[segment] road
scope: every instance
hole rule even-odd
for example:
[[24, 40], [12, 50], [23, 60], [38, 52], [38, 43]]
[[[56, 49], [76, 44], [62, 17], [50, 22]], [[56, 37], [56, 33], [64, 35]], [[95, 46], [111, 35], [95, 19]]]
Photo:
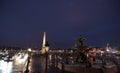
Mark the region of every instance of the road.
[[17, 56], [14, 61], [13, 64], [13, 72], [16, 73], [21, 73], [26, 69], [26, 65], [28, 56], [28, 54], [25, 54], [23, 58], [21, 56]]
[[[62, 71], [55, 67], [55, 62], [54, 59], [55, 61], [54, 57], [50, 58], [49, 56], [47, 59], [47, 72], [46, 71], [46, 57], [42, 55], [32, 55], [30, 61], [29, 67], [28, 70], [29, 68], [29, 73], [59, 73], [63, 73]], [[71, 73], [72, 72], [68, 72], [64, 71], [64, 73]], [[50, 60], [51, 60], [51, 61], [50, 62]]]
[[45, 58], [41, 56], [37, 55], [32, 55], [34, 56], [31, 56], [29, 65], [28, 70], [29, 68], [29, 73], [44, 73], [45, 71]]
[[21, 58], [21, 57], [16, 55], [15, 59], [12, 61], [8, 61], [0, 60], [0, 73], [23, 73], [24, 68], [25, 70], [25, 65], [27, 61], [28, 55], [29, 54], [25, 54], [23, 58]]
[[[29, 73], [46, 73], [46, 57], [42, 55], [33, 55], [30, 60], [29, 69]], [[59, 73], [57, 68], [53, 67], [55, 66], [49, 63], [49, 58], [47, 61], [48, 65], [47, 66], [47, 73]]]

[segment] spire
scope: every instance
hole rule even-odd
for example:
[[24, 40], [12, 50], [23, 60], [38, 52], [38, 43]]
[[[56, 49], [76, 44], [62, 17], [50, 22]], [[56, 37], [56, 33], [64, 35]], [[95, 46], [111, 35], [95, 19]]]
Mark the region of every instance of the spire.
[[43, 42], [42, 47], [45, 47], [46, 41], [46, 32], [44, 32], [43, 38]]
[[46, 40], [46, 32], [44, 32], [43, 39], [42, 48], [41, 53], [43, 54], [49, 50], [49, 45], [47, 41]]

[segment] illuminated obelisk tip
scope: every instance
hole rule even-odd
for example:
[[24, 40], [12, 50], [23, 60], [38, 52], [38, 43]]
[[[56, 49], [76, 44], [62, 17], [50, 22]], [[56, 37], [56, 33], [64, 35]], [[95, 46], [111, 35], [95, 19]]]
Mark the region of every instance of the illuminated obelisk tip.
[[46, 32], [44, 32], [43, 39], [42, 47], [42, 51], [41, 51], [43, 55], [46, 51], [47, 53], [49, 49], [49, 45], [47, 41], [46, 40]]
[[46, 42], [46, 32], [44, 32], [43, 39], [42, 49], [43, 47], [44, 49]]

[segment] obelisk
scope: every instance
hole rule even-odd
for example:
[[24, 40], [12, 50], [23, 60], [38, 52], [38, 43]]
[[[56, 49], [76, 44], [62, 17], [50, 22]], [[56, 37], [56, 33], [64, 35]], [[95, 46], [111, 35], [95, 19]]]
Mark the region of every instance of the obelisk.
[[44, 32], [42, 45], [42, 50], [41, 51], [43, 55], [46, 51], [46, 45], [45, 47], [46, 41], [46, 32]]
[[44, 32], [43, 39], [42, 49], [44, 46], [45, 48], [46, 40], [46, 32]]

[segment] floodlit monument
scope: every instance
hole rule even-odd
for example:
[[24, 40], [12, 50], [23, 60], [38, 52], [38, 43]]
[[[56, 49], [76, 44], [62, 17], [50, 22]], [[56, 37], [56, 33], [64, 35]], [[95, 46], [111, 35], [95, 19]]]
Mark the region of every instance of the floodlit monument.
[[49, 49], [49, 45], [47, 41], [46, 40], [46, 33], [45, 31], [43, 37], [42, 50], [41, 49], [42, 54], [43, 54], [47, 52], [48, 52]]

